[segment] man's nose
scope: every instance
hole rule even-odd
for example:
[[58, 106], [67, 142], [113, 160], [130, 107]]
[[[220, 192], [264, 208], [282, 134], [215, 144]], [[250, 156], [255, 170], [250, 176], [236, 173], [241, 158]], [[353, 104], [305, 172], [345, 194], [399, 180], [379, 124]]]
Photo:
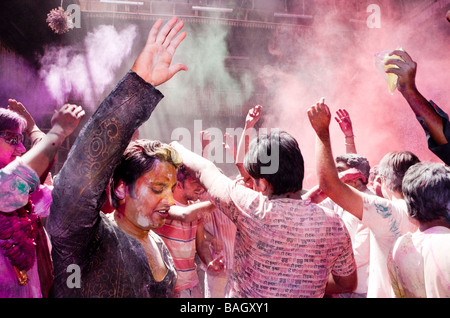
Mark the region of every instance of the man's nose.
[[166, 194], [162, 200], [163, 203], [169, 206], [175, 205], [175, 201], [174, 200], [172, 191], [167, 191]]
[[15, 153], [19, 155], [19, 156], [26, 152], [26, 148], [24, 146], [22, 142], [19, 143], [19, 144], [15, 146]]

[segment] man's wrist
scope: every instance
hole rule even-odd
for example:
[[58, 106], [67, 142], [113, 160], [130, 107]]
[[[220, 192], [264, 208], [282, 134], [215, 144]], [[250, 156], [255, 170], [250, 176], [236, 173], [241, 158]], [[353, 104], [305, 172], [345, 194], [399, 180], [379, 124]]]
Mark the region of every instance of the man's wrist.
[[415, 85], [411, 85], [401, 89], [399, 88], [400, 93], [405, 97], [411, 96], [415, 96], [415, 95], [419, 94], [419, 93]]
[[55, 135], [61, 142], [61, 144], [63, 140], [64, 141], [67, 136], [67, 135], [64, 130], [64, 129], [56, 125], [52, 127], [47, 134]]

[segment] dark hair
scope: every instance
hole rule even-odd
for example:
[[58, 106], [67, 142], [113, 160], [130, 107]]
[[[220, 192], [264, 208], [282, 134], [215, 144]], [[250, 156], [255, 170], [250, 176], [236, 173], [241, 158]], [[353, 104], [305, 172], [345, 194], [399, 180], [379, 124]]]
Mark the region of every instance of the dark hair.
[[184, 181], [189, 178], [195, 178], [195, 176], [191, 170], [188, 170], [184, 164], [181, 164], [177, 169], [177, 175], [176, 173], [177, 181], [178, 181], [182, 183], [184, 186]]
[[402, 193], [402, 181], [405, 174], [409, 167], [419, 162], [420, 162], [419, 158], [411, 152], [407, 151], [403, 151], [399, 152], [391, 152], [385, 155], [380, 162], [379, 167], [379, 175], [385, 179], [386, 186], [392, 191]]
[[369, 182], [374, 182], [377, 177], [379, 174], [379, 167], [380, 166], [376, 165], [372, 167], [371, 166], [369, 178]]
[[265, 178], [272, 186], [274, 195], [278, 195], [297, 191], [302, 189], [302, 185], [304, 176], [304, 160], [297, 142], [291, 135], [286, 132], [275, 129], [268, 134], [259, 136], [250, 143], [249, 148], [244, 160], [244, 169], [255, 179]]
[[119, 198], [116, 197], [114, 190], [119, 181], [123, 181], [130, 189], [130, 193], [134, 197], [136, 181], [144, 174], [152, 169], [157, 159], [171, 163], [176, 169], [181, 163], [181, 159], [177, 151], [168, 145], [156, 140], [136, 140], [131, 142], [125, 151], [121, 159], [121, 161], [114, 171], [111, 184], [111, 189], [110, 193], [111, 197], [111, 201], [114, 208], [118, 207]]
[[367, 184], [369, 179], [370, 173], [370, 166], [369, 161], [364, 157], [356, 154], [350, 153], [349, 153], [337, 156], [335, 160], [337, 163], [342, 162], [348, 166], [350, 168], [355, 168], [362, 172], [363, 174], [366, 178], [365, 182], [363, 182], [363, 184]]
[[9, 130], [13, 131], [19, 129], [22, 131], [26, 128], [27, 124], [26, 120], [22, 116], [15, 112], [11, 110], [3, 108], [0, 108], [0, 129], [1, 131], [5, 130]]
[[428, 222], [444, 218], [450, 226], [450, 167], [440, 163], [425, 162], [416, 164], [409, 168], [404, 177], [403, 182], [403, 191], [404, 199], [407, 205], [410, 216], [416, 219], [420, 222]]

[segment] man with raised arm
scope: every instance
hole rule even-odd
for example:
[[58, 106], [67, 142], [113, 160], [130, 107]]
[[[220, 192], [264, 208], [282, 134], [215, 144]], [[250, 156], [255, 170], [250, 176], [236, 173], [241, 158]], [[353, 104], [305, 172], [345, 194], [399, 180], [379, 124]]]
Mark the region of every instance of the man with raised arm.
[[52, 127], [47, 134], [39, 133], [39, 140], [30, 150], [23, 154], [26, 150], [22, 143], [24, 130], [30, 135], [28, 128], [35, 125], [33, 120], [23, 105], [13, 100], [9, 100], [9, 109], [0, 108], [0, 273], [0, 298], [33, 298], [48, 297], [52, 295], [53, 279], [52, 266], [50, 257], [48, 240], [39, 215], [38, 206], [39, 200], [31, 195], [38, 193], [40, 178], [47, 170], [62, 143], [74, 130], [78, 125], [85, 113], [81, 106], [66, 104], [52, 116], [51, 123]]
[[370, 270], [367, 297], [394, 297], [387, 269], [387, 256], [395, 241], [402, 234], [415, 231], [419, 224], [409, 217], [402, 193], [402, 179], [408, 168], [419, 161], [415, 155], [407, 151], [399, 152], [391, 152], [384, 156], [380, 163], [380, 174], [382, 178], [382, 187], [384, 198], [361, 192], [346, 184], [340, 180], [333, 158], [330, 139], [329, 128], [331, 113], [323, 98], [307, 111], [312, 126], [316, 132], [316, 162], [319, 187], [328, 197], [341, 207], [361, 220], [370, 230]]
[[[137, 128], [147, 120], [163, 96], [155, 87], [172, 78], [179, 70], [188, 70], [184, 64], [170, 64], [176, 49], [187, 34], [180, 31], [184, 23], [173, 16], [161, 29], [162, 22], [159, 18], [151, 29], [145, 46], [131, 69], [102, 103], [79, 134], [62, 169], [55, 179], [51, 212], [47, 224], [53, 247], [55, 296], [63, 297], [168, 297], [172, 295], [176, 276], [172, 258], [163, 242], [151, 229], [163, 226], [170, 206], [174, 204], [172, 190], [176, 183], [176, 169], [181, 162], [174, 149], [157, 141], [141, 140], [129, 142]], [[113, 175], [110, 191], [115, 212], [106, 215], [100, 212], [106, 197], [106, 188]]]
[[410, 55], [404, 51], [400, 50], [395, 50], [389, 55], [397, 55], [402, 59], [390, 59], [385, 62], [386, 65], [396, 65], [398, 68], [393, 67], [386, 70], [387, 73], [392, 73], [398, 75], [398, 81], [397, 88], [406, 100], [416, 116], [419, 122], [425, 131], [429, 149], [446, 164], [450, 166], [450, 125], [448, 115], [432, 101], [428, 101], [418, 90], [416, 86], [415, 79], [417, 68], [417, 63], [413, 61]]
[[309, 200], [302, 200], [301, 193], [304, 173], [303, 158], [297, 142], [291, 135], [283, 131], [275, 130], [267, 134], [261, 135], [251, 141], [244, 162], [244, 168], [251, 178], [253, 190], [241, 184], [240, 180], [232, 180], [224, 175], [212, 162], [192, 152], [174, 141], [173, 145], [183, 158], [183, 164], [195, 172], [200, 182], [208, 192], [215, 206], [236, 224], [237, 232], [235, 243], [233, 270], [227, 289], [227, 296], [236, 298], [277, 297], [301, 297], [322, 298], [326, 292], [331, 293], [351, 292], [356, 286], [356, 268], [349, 234], [339, 217], [333, 212], [327, 209], [323, 209]]

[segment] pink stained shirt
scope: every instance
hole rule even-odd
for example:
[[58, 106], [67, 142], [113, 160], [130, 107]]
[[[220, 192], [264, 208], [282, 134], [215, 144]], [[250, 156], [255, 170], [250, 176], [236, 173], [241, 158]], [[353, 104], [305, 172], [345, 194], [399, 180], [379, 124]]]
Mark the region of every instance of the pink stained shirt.
[[330, 272], [339, 276], [347, 276], [353, 273], [356, 269], [349, 233], [340, 219], [334, 212], [320, 207], [307, 201], [291, 199], [269, 199], [260, 193], [247, 188], [223, 176], [217, 179], [209, 191], [216, 206], [236, 224], [237, 228], [233, 271], [228, 289], [228, 297], [244, 298], [273, 297], [323, 297]]
[[394, 297], [394, 293], [391, 284], [387, 267], [387, 263], [388, 255], [398, 237], [409, 232], [415, 232], [418, 227], [418, 222], [409, 217], [405, 201], [401, 199], [393, 201], [373, 195], [363, 193], [363, 210], [362, 223], [370, 228], [370, 265], [367, 298], [390, 298]]
[[422, 232], [419, 230], [413, 233], [408, 233], [400, 237], [396, 242], [388, 258], [388, 264], [389, 272], [396, 297], [419, 298], [450, 298], [450, 229], [442, 226], [434, 226]]
[[[2, 191], [0, 197], [0, 212], [9, 213], [27, 204], [29, 197], [29, 193], [37, 188], [39, 184], [39, 179], [37, 175], [33, 170], [23, 163], [20, 157], [0, 170], [0, 188]], [[8, 258], [4, 256], [2, 249], [0, 247], [0, 298], [41, 298], [42, 296], [37, 264], [36, 257], [33, 265], [31, 269], [27, 271], [28, 281], [25, 285], [20, 285], [14, 269]]]

